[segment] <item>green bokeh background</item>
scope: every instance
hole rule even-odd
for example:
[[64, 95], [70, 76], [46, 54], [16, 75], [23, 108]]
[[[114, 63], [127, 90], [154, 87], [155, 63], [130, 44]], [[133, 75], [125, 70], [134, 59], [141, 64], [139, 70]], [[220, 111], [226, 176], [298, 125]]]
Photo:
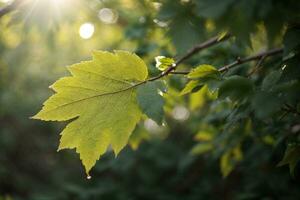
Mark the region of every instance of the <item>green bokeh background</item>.
[[[60, 132], [67, 123], [46, 122], [31, 120], [30, 117], [40, 109], [42, 104], [53, 92], [47, 87], [60, 77], [68, 74], [65, 66], [90, 58], [92, 50], [107, 50], [120, 49], [135, 52], [144, 59], [148, 66], [151, 76], [160, 73], [155, 68], [154, 57], [160, 55], [173, 56], [177, 57], [198, 42], [204, 41], [215, 34], [226, 30], [229, 22], [233, 25], [229, 28], [242, 37], [242, 41], [229, 41], [205, 51], [199, 56], [194, 57], [180, 69], [188, 69], [190, 65], [205, 63], [220, 66], [248, 53], [256, 52], [267, 45], [271, 47], [280, 44], [284, 29], [284, 21], [293, 11], [290, 5], [300, 5], [295, 1], [287, 1], [285, 10], [279, 6], [283, 1], [256, 1], [252, 0], [240, 5], [233, 0], [213, 1], [212, 10], [202, 10], [201, 4], [195, 7], [189, 3], [194, 1], [101, 0], [55, 0], [29, 0], [15, 12], [6, 15], [0, 19], [0, 200], [75, 200], [94, 199], [125, 200], [146, 199], [169, 200], [184, 199], [188, 200], [205, 199], [262, 199], [266, 200], [281, 199], [300, 199], [299, 175], [292, 178], [287, 167], [275, 167], [284, 154], [285, 145], [281, 137], [276, 141], [276, 145], [246, 140], [243, 145], [244, 152], [243, 159], [227, 177], [223, 178], [219, 168], [219, 156], [212, 154], [193, 155], [189, 152], [196, 142], [193, 135], [198, 131], [200, 124], [213, 121], [204, 117], [201, 113], [204, 109], [194, 109], [190, 99], [176, 96], [186, 80], [176, 76], [168, 79], [170, 96], [166, 110], [166, 127], [149, 126], [148, 135], [135, 151], [129, 145], [115, 158], [112, 152], [107, 153], [96, 165], [91, 174], [93, 179], [87, 180], [78, 156], [74, 150], [67, 150], [57, 153]], [[95, 32], [90, 39], [82, 39], [79, 34], [80, 25], [89, 22], [95, 26]], [[118, 19], [115, 23], [106, 23], [99, 18], [99, 11], [104, 8], [109, 8]], [[191, 108], [187, 119], [175, 119], [173, 107]], [[224, 108], [213, 115], [214, 119], [225, 117], [230, 111]], [[273, 28], [274, 32], [268, 32], [258, 19], [263, 19]], [[278, 132], [285, 122], [264, 131]], [[282, 11], [272, 22], [272, 15], [278, 9]], [[208, 1], [200, 1], [205, 5], [210, 5]], [[255, 13], [260, 12], [259, 16], [246, 13]], [[226, 6], [233, 3], [234, 8]], [[226, 14], [229, 9], [233, 15]], [[250, 40], [253, 47], [248, 46]], [[256, 33], [249, 37], [250, 32]]]

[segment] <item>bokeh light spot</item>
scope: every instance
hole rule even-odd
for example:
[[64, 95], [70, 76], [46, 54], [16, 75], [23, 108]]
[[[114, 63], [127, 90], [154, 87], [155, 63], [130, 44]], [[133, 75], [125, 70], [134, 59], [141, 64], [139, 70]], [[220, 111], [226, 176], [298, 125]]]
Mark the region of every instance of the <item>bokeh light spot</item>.
[[173, 118], [179, 121], [184, 121], [188, 119], [190, 114], [189, 110], [183, 106], [177, 106], [173, 109], [172, 114]]
[[81, 38], [86, 39], [88, 39], [92, 37], [94, 33], [95, 29], [94, 25], [91, 23], [85, 23], [81, 25], [79, 30], [79, 34]]
[[107, 8], [103, 8], [99, 11], [98, 15], [99, 19], [103, 22], [107, 24], [111, 24], [116, 23], [116, 22], [118, 18], [118, 13], [115, 11], [111, 9]]

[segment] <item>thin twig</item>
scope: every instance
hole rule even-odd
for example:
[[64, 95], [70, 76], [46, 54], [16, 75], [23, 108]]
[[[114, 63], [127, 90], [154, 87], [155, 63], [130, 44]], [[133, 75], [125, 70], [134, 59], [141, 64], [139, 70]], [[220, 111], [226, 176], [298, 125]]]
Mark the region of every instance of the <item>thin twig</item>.
[[300, 112], [297, 110], [298, 109], [286, 103], [283, 105], [286, 107], [282, 108], [282, 109], [287, 112], [289, 113], [293, 113], [299, 115], [300, 115]]
[[16, 0], [7, 5], [1, 8], [0, 9], [0, 18], [9, 13], [13, 11], [19, 6], [22, 1], [23, 0]]
[[284, 116], [285, 118], [289, 112], [288, 111], [283, 109], [284, 113], [280, 116], [279, 121], [283, 120]]
[[226, 34], [225, 36], [221, 38], [218, 36], [216, 36], [206, 41], [195, 46], [191, 49], [185, 54], [181, 57], [172, 65], [167, 68], [167, 69], [157, 76], [153, 77], [141, 82], [135, 84], [121, 91], [125, 91], [136, 87], [146, 83], [149, 82], [157, 80], [165, 76], [166, 76], [176, 69], [176, 67], [189, 58], [195, 54], [206, 48], [210, 47], [221, 42], [226, 40], [230, 38], [231, 36], [230, 34]]
[[[270, 56], [271, 56], [282, 53], [283, 52], [283, 48], [277, 48], [273, 49], [256, 54], [245, 58], [240, 58], [238, 57], [235, 61], [220, 68], [219, 69], [218, 71], [221, 72], [225, 72], [237, 66], [251, 61], [264, 59]], [[175, 72], [171, 72], [169, 73], [176, 74], [185, 75], [189, 73], [189, 71], [177, 71]]]
[[202, 43], [195, 46], [191, 49], [184, 55], [177, 60], [175, 64], [176, 64], [176, 66], [183, 62], [185, 60], [189, 58], [200, 51], [214, 45], [226, 40], [230, 38], [231, 36], [231, 34], [226, 34], [225, 36], [221, 38], [218, 36], [216, 36]]
[[300, 112], [299, 112], [295, 109], [288, 109], [284, 108], [283, 110], [289, 113], [291, 113], [296, 114], [300, 116]]
[[220, 68], [219, 71], [222, 72], [228, 71], [230, 69], [238, 65], [244, 64], [244, 63], [260, 59], [263, 57], [267, 57], [275, 55], [283, 52], [283, 48], [276, 48], [271, 50], [262, 52], [255, 55], [250, 56], [242, 59], [238, 59], [232, 63], [231, 63]]
[[200, 50], [208, 47], [218, 43], [221, 41], [224, 41], [224, 37], [223, 39], [218, 41], [212, 42], [212, 40], [208, 40], [211, 42], [205, 42], [202, 44], [198, 45], [197, 44], [198, 48], [192, 48], [198, 50], [191, 50], [186, 53], [188, 54], [186, 54], [174, 64], [167, 68], [167, 69], [157, 76], [150, 78], [144, 81], [142, 81], [130, 86], [123, 89], [111, 92], [103, 93], [99, 94], [86, 98], [77, 100], [73, 102], [66, 104], [60, 106], [64, 106], [69, 105], [72, 103], [72, 104], [77, 102], [93, 98], [107, 95], [111, 95], [130, 90], [139, 86], [147, 83], [148, 82], [154, 81], [166, 76], [180, 64], [178, 63], [180, 63], [187, 59], [194, 54], [200, 51]]
[[163, 72], [159, 75], [155, 77], [149, 79], [144, 82], [153, 81], [154, 81], [163, 77], [167, 75], [176, 69], [177, 66], [181, 64], [181, 63], [202, 50], [217, 44], [230, 38], [231, 36], [231, 34], [227, 33], [224, 37], [220, 38], [219, 36], [216, 36], [208, 40], [193, 47], [192, 49], [188, 50], [186, 54], [185, 54], [176, 61], [173, 65], [169, 67]]
[[263, 61], [265, 60], [266, 56], [262, 56], [258, 61], [254, 68], [251, 70], [247, 76], [248, 77], [252, 76], [253, 74], [259, 70], [262, 66]]

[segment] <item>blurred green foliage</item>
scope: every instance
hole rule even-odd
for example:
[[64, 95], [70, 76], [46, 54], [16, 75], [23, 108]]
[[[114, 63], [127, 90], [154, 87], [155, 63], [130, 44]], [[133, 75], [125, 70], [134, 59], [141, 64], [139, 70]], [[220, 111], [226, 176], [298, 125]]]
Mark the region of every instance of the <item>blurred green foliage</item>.
[[[28, 0], [16, 10], [2, 17], [0, 23], [0, 199], [8, 200], [85, 199], [215, 199], [299, 199], [299, 168], [296, 164], [299, 159], [300, 55], [299, 15], [300, 5], [299, 0], [162, 0], [158, 1], [142, 0]], [[45, 123], [28, 119], [39, 109], [42, 102], [50, 96], [51, 91], [46, 88], [68, 71], [63, 67], [89, 58], [92, 50], [106, 50], [121, 49], [135, 52], [147, 62], [150, 75], [156, 75], [161, 72], [155, 68], [155, 57], [159, 55], [177, 58], [195, 45], [217, 35], [221, 37], [224, 32], [231, 32], [234, 37], [213, 47], [207, 49], [196, 55], [180, 66], [178, 70], [188, 70], [202, 64], [209, 64], [218, 68], [236, 60], [236, 58], [254, 54], [262, 50], [277, 47], [284, 47], [283, 55], [276, 55], [264, 60], [262, 66], [254, 73], [249, 76], [256, 64], [255, 62], [247, 63], [228, 71], [224, 74], [222, 83], [208, 85], [188, 95], [180, 96], [180, 92], [186, 85], [188, 79], [179, 75], [173, 75], [164, 80], [169, 84], [165, 96], [165, 117], [163, 125], [159, 126], [147, 118], [138, 125], [129, 143], [134, 150], [127, 146], [116, 159], [111, 153], [103, 157], [97, 164], [91, 175], [91, 180], [86, 179], [78, 157], [72, 150], [56, 153], [59, 140], [59, 133], [66, 124]], [[95, 28], [90, 38], [83, 39], [91, 34], [91, 29], [81, 29], [84, 23], [91, 23]], [[212, 88], [222, 88], [223, 98], [217, 100]], [[290, 175], [286, 163], [295, 174]], [[286, 166], [277, 168], [277, 164]]]

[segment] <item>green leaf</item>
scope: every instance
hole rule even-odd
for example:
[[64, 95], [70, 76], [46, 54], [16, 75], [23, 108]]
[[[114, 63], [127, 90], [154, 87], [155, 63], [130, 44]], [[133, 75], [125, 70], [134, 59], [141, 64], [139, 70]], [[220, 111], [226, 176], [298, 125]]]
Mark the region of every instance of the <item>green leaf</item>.
[[216, 68], [211, 65], [203, 64], [204, 65], [200, 65], [191, 71], [187, 76], [188, 78], [193, 79], [208, 78], [219, 79], [220, 77], [220, 73]]
[[295, 49], [300, 48], [300, 39], [299, 41], [300, 35], [300, 29], [296, 27], [293, 28], [291, 28], [287, 29], [286, 33], [285, 33], [283, 42], [284, 44], [284, 57], [288, 57], [290, 53], [291, 55]]
[[296, 145], [288, 145], [288, 148], [287, 146], [283, 159], [276, 165], [278, 166], [289, 165], [290, 173], [293, 177], [294, 175], [294, 171], [297, 164], [300, 159], [300, 145], [294, 144]]
[[272, 72], [265, 77], [262, 84], [262, 90], [266, 90], [265, 91], [269, 90], [278, 82], [280, 78], [282, 73], [279, 71], [274, 71]]
[[155, 57], [156, 64], [156, 68], [160, 70], [160, 71], [164, 71], [165, 70], [169, 67], [173, 65], [175, 62], [173, 58], [169, 58], [164, 56], [159, 56]]
[[232, 100], [234, 101], [237, 100], [241, 100], [245, 98], [250, 94], [252, 93], [253, 89], [253, 83], [248, 79], [240, 76], [236, 76], [236, 75], [230, 77], [222, 83], [219, 89], [219, 97], [224, 98], [224, 97], [228, 97]]
[[190, 13], [184, 12], [174, 18], [170, 24], [168, 32], [168, 36], [169, 36], [176, 49], [177, 54], [181, 54], [185, 53], [188, 49], [192, 48], [193, 46], [201, 41], [201, 37], [203, 34], [203, 22], [197, 18], [189, 17]]
[[211, 141], [213, 139], [213, 135], [214, 133], [208, 130], [202, 130], [200, 131], [195, 135], [195, 139], [198, 141]]
[[224, 31], [222, 32], [218, 35], [218, 39], [216, 40], [220, 41], [225, 38], [225, 36], [229, 35], [228, 34], [228, 31]]
[[227, 177], [232, 171], [238, 162], [242, 160], [243, 158], [243, 153], [240, 145], [237, 145], [237, 146], [229, 150], [222, 155], [220, 161], [220, 166], [223, 177]]
[[196, 155], [200, 155], [208, 152], [212, 150], [214, 147], [212, 143], [200, 143], [196, 145], [192, 148], [191, 153], [191, 154]]
[[194, 93], [192, 93], [189, 97], [189, 107], [192, 111], [200, 108], [204, 105], [205, 105], [205, 103], [208, 97], [207, 98], [208, 94], [208, 89], [206, 85], [204, 85], [200, 90]]
[[136, 87], [132, 87], [136, 82], [140, 82], [145, 80], [148, 74], [146, 65], [139, 57], [134, 54], [124, 51], [116, 51], [112, 53], [101, 51], [95, 51], [93, 54], [93, 60], [87, 61], [72, 65], [67, 69], [71, 72], [72, 76], [62, 78], [55, 82], [51, 87], [56, 93], [45, 102], [41, 111], [31, 118], [49, 121], [61, 121], [72, 120], [61, 133], [61, 137], [60, 144], [58, 149], [75, 148], [77, 153], [79, 153], [87, 174], [95, 164], [102, 154], [106, 152], [110, 145], [115, 152], [116, 156], [127, 143], [128, 139], [142, 115], [136, 100]]
[[201, 0], [196, 1], [197, 14], [200, 16], [201, 16], [209, 18], [216, 18], [220, 16], [226, 12], [228, 7], [231, 5], [234, 0]]
[[189, 81], [184, 88], [180, 93], [180, 95], [184, 95], [192, 92], [196, 92], [203, 86], [203, 82], [202, 84], [199, 80], [191, 80], [193, 81]]
[[276, 94], [269, 92], [259, 91], [254, 94], [251, 104], [251, 107], [254, 109], [255, 113], [256, 116], [261, 119], [268, 117], [280, 110], [281, 106], [281, 101]]
[[158, 93], [159, 91], [158, 85], [154, 82], [149, 82], [147, 83], [142, 85], [138, 87], [137, 92], [137, 97], [138, 103], [141, 109], [147, 116], [155, 121], [159, 124], [162, 124], [163, 117], [164, 113], [163, 108], [164, 104], [164, 100], [162, 96]]
[[211, 94], [216, 94], [216, 90], [217, 92], [222, 82], [219, 80], [213, 79], [211, 79], [206, 82], [208, 89]]

